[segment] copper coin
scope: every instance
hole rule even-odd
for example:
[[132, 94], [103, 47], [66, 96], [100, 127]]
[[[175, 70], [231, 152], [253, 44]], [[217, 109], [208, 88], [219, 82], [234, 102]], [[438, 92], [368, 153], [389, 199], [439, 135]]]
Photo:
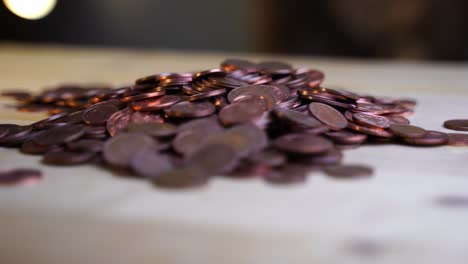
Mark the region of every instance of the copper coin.
[[309, 77], [308, 81], [308, 85], [311, 87], [316, 87], [320, 85], [323, 81], [325, 79], [325, 75], [322, 71], [316, 70], [308, 70], [308, 77]]
[[142, 100], [151, 98], [158, 97], [162, 96], [166, 94], [166, 91], [164, 90], [158, 90], [152, 92], [134, 95], [125, 97], [120, 99], [121, 102], [125, 102], [125, 103], [129, 102]]
[[298, 164], [289, 164], [271, 171], [264, 178], [264, 180], [269, 183], [276, 184], [295, 184], [304, 183], [307, 178], [307, 174], [311, 171], [310, 167]]
[[231, 146], [237, 151], [238, 155], [242, 157], [247, 156], [252, 153], [255, 153], [265, 148], [268, 144], [268, 137], [265, 131], [261, 129], [253, 124], [245, 123], [247, 124], [242, 124], [236, 125], [232, 127], [221, 135], [209, 140], [209, 142], [214, 143], [219, 143], [226, 144]]
[[348, 122], [344, 116], [337, 110], [325, 104], [321, 103], [311, 103], [309, 106], [309, 110], [310, 114], [329, 127], [333, 130], [340, 130], [346, 128], [348, 124]]
[[342, 160], [343, 159], [343, 155], [341, 151], [337, 149], [333, 148], [326, 152], [318, 154], [306, 155], [292, 155], [290, 156], [290, 160], [295, 163], [297, 163], [314, 166], [326, 166], [339, 164]]
[[13, 128], [17, 126], [18, 125], [12, 124], [0, 124], [0, 141], [1, 139], [1, 138], [7, 136], [9, 134], [10, 128]]
[[327, 166], [324, 170], [326, 174], [333, 177], [342, 178], [365, 178], [371, 176], [373, 173], [373, 169], [367, 166], [361, 165], [337, 165], [333, 166]]
[[8, 129], [8, 133], [0, 137], [0, 146], [16, 146], [22, 144], [22, 143], [32, 131], [32, 126], [7, 125]]
[[105, 126], [85, 126], [84, 131], [85, 129], [85, 136], [102, 135], [103, 135], [107, 134], [107, 130]]
[[319, 102], [328, 105], [345, 109], [353, 109], [355, 106], [353, 104], [340, 102], [336, 100], [332, 99], [322, 95], [310, 94], [306, 94], [308, 93], [301, 92], [301, 95], [302, 97], [315, 102]]
[[196, 101], [218, 96], [222, 95], [226, 93], [226, 89], [222, 88], [221, 89], [217, 89], [204, 92], [195, 94], [188, 97], [188, 101]]
[[34, 154], [32, 155], [39, 154], [43, 154], [47, 152], [49, 148], [49, 146], [43, 146], [38, 144], [33, 141], [35, 140], [28, 140], [23, 143], [20, 150], [22, 153], [29, 154]]
[[280, 84], [276, 84], [274, 85], [270, 85], [273, 90], [274, 97], [277, 103], [280, 103], [287, 99], [290, 95], [290, 90], [286, 85]]
[[310, 154], [314, 154], [323, 153], [333, 148], [333, 144], [328, 140], [321, 137], [308, 134], [288, 134], [277, 138], [274, 142], [274, 146], [278, 149], [282, 151], [293, 153]]
[[357, 112], [364, 112], [370, 114], [376, 114], [374, 115], [384, 114], [389, 112], [389, 107], [384, 105], [369, 103], [365, 103], [361, 102], [357, 104], [355, 108], [351, 109], [352, 111]]
[[277, 91], [278, 88], [267, 85], [248, 85], [250, 86], [245, 86], [234, 89], [227, 95], [228, 101], [232, 103], [246, 96], [251, 95], [255, 95], [260, 97], [266, 101], [267, 108], [270, 109], [277, 103], [281, 102], [284, 98], [282, 96], [278, 96]]
[[348, 122], [348, 124], [347, 128], [356, 132], [362, 133], [373, 136], [377, 137], [386, 138], [392, 138], [393, 136], [393, 134], [388, 131], [389, 130], [378, 128], [371, 128], [363, 126], [358, 125], [351, 122]]
[[211, 77], [207, 78], [207, 82], [214, 88], [212, 89], [219, 89], [223, 88], [232, 89], [242, 86], [245, 86], [249, 84], [247, 83], [231, 77], [226, 76], [222, 77], [210, 76]]
[[99, 104], [90, 107], [83, 112], [82, 117], [83, 121], [87, 124], [92, 125], [104, 125], [107, 121], [113, 114], [119, 110], [116, 105], [110, 104]]
[[254, 100], [244, 100], [232, 103], [233, 104], [228, 105], [221, 109], [219, 113], [219, 119], [222, 124], [226, 126], [230, 126], [236, 124], [250, 122], [260, 117], [264, 112], [264, 108], [265, 106], [262, 101], [259, 102], [253, 99]]
[[216, 109], [215, 109], [214, 105], [209, 102], [182, 102], [174, 105], [164, 110], [166, 114], [170, 117], [183, 118], [188, 118], [203, 117], [208, 116], [214, 113]]
[[398, 115], [389, 115], [387, 116], [386, 116], [391, 122], [399, 124], [405, 124], [409, 125], [410, 123], [410, 121], [406, 118], [402, 116]]
[[424, 129], [416, 126], [400, 124], [391, 124], [389, 128], [391, 132], [395, 135], [405, 138], [420, 138], [424, 137], [427, 133], [428, 132]]
[[348, 100], [353, 102], [357, 101], [360, 97], [360, 96], [354, 93], [348, 91], [322, 87], [316, 87], [311, 91], [316, 91], [320, 94], [326, 93], [332, 95], [333, 98], [338, 99], [338, 98], [344, 101], [348, 101]]
[[167, 156], [159, 154], [156, 150], [149, 148], [145, 148], [135, 154], [136, 155], [132, 158], [131, 165], [132, 169], [139, 175], [148, 178], [153, 179], [157, 177], [162, 173], [167, 171], [172, 170], [172, 166]]
[[80, 138], [84, 135], [84, 125], [75, 125], [67, 125], [59, 127], [54, 127], [39, 135], [34, 139], [35, 143], [45, 146], [56, 145], [65, 143], [73, 141]]
[[340, 144], [360, 144], [364, 142], [367, 138], [367, 135], [365, 134], [356, 133], [348, 131], [331, 131], [333, 132], [328, 132], [324, 134], [334, 142]]
[[379, 128], [389, 128], [390, 124], [392, 123], [390, 120], [383, 116], [369, 114], [361, 113], [354, 113], [353, 116], [353, 120], [362, 125]]
[[77, 165], [87, 163], [93, 160], [96, 156], [96, 152], [76, 152], [61, 150], [57, 151], [48, 151], [43, 157], [42, 162], [46, 164], [53, 165], [66, 165], [68, 166], [73, 165]]
[[455, 119], [453, 120], [448, 120], [444, 122], [443, 126], [448, 129], [459, 131], [468, 131], [468, 120], [462, 119]]
[[278, 107], [278, 106], [273, 109], [273, 114], [281, 120], [291, 125], [296, 126], [307, 128], [314, 128], [323, 126], [322, 123], [315, 118], [307, 114], [302, 113], [295, 110], [291, 110], [286, 108]]
[[227, 59], [221, 63], [221, 66], [225, 71], [230, 72], [238, 70], [240, 70], [248, 72], [255, 72], [259, 71], [259, 66], [256, 64], [247, 60], [235, 59]]
[[132, 123], [127, 127], [127, 131], [131, 133], [141, 133], [154, 137], [167, 137], [175, 135], [177, 131], [177, 127], [171, 124], [165, 123], [144, 123], [138, 124]]
[[106, 124], [106, 127], [108, 132], [111, 136], [115, 136], [118, 133], [125, 130], [128, 125], [130, 121], [131, 115], [133, 111], [129, 108], [125, 108], [117, 112], [110, 116]]
[[446, 195], [438, 197], [435, 201], [435, 203], [439, 206], [450, 208], [468, 208], [468, 196], [466, 195]]
[[130, 164], [135, 154], [145, 148], [155, 148], [155, 141], [149, 136], [138, 133], [120, 133], [115, 136], [109, 140], [105, 143], [103, 151], [103, 158], [111, 165], [118, 167], [128, 167]]
[[81, 111], [76, 111], [72, 112], [67, 115], [63, 117], [47, 123], [48, 124], [79, 124], [83, 122], [82, 116], [84, 112], [84, 110], [79, 110]]
[[189, 158], [186, 163], [187, 166], [193, 170], [197, 170], [201, 173], [205, 175], [212, 176], [222, 173], [226, 173], [230, 172], [235, 169], [239, 161], [239, 157], [236, 150], [232, 146], [225, 144], [219, 144], [216, 143], [212, 144], [208, 144], [200, 148], [193, 153]]
[[164, 109], [173, 105], [180, 101], [181, 97], [180, 96], [170, 95], [166, 95], [158, 98], [153, 98], [145, 100], [132, 102], [131, 105], [132, 109], [136, 111], [155, 111]]
[[292, 73], [293, 69], [292, 66], [286, 63], [278, 61], [266, 61], [258, 64], [259, 68], [264, 71], [273, 74], [288, 74]]
[[78, 152], [80, 151], [83, 152], [102, 152], [104, 146], [104, 142], [100, 140], [94, 139], [81, 139], [76, 141], [67, 143], [66, 147], [70, 150]]
[[[44, 128], [44, 124], [47, 123], [52, 122], [56, 120], [64, 117], [68, 115], [68, 113], [66, 112], [61, 112], [57, 114], [55, 114], [53, 115], [45, 119], [44, 119], [32, 124], [33, 128], [37, 129], [41, 129]], [[0, 138], [1, 136], [1, 124], [0, 126]]]
[[468, 134], [458, 133], [447, 133], [449, 139], [448, 141], [448, 145], [455, 146], [468, 146]]
[[31, 185], [36, 183], [42, 179], [42, 175], [41, 171], [34, 169], [11, 169], [13, 170], [1, 171], [0, 172], [0, 185]]
[[138, 124], [147, 123], [164, 123], [164, 119], [158, 114], [151, 112], [145, 112], [135, 111], [137, 112], [132, 112], [130, 115], [130, 123]]
[[253, 163], [267, 165], [267, 166], [276, 167], [280, 166], [286, 163], [287, 161], [286, 155], [278, 151], [271, 149], [267, 150], [265, 150], [252, 155], [248, 159], [248, 161]]
[[199, 171], [195, 170], [185, 167], [179, 168], [163, 172], [153, 179], [154, 184], [160, 187], [167, 188], [174, 188], [178, 189], [181, 188], [198, 187], [206, 184], [209, 180], [209, 176], [201, 173]]
[[177, 135], [172, 142], [172, 146], [175, 151], [180, 154], [186, 156], [190, 155], [207, 141], [208, 138], [206, 133], [210, 133], [209, 130], [204, 130], [198, 129], [200, 130], [189, 130], [183, 131], [177, 134]]
[[202, 118], [193, 120], [190, 120], [180, 125], [179, 125], [177, 129], [179, 133], [181, 132], [195, 130], [207, 130], [207, 132], [218, 131], [219, 131], [223, 129], [215, 116], [211, 116], [211, 117]]
[[426, 134], [423, 137], [419, 138], [404, 138], [405, 142], [409, 143], [410, 144], [422, 146], [430, 146], [443, 145], [447, 144], [449, 140], [449, 136], [445, 133], [437, 131], [434, 131], [428, 130]]

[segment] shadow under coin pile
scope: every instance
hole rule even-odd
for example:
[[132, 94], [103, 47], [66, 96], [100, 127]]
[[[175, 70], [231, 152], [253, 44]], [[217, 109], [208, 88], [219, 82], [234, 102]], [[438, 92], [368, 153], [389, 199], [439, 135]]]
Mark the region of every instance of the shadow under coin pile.
[[[21, 126], [13, 124], [0, 124], [0, 146], [19, 147], [23, 153], [43, 155], [42, 162], [52, 165], [94, 164], [145, 178], [159, 186], [172, 188], [198, 186], [207, 183], [211, 177], [220, 175], [240, 178], [257, 176], [269, 182], [278, 184], [303, 182], [311, 171], [323, 171], [330, 176], [341, 178], [357, 178], [371, 176], [372, 168], [358, 164], [341, 164], [343, 150], [355, 148], [366, 142], [391, 143], [397, 142], [411, 145], [432, 146], [448, 144], [465, 145], [468, 141], [463, 134], [456, 134], [449, 140], [449, 135], [412, 126], [406, 117], [414, 112], [415, 101], [358, 94], [348, 91], [323, 87], [324, 74], [316, 69], [295, 69], [290, 65], [280, 62], [255, 63], [243, 60], [229, 59], [221, 63], [220, 68], [193, 73], [161, 73], [137, 79], [134, 85], [115, 89], [103, 86], [91, 86], [63, 85], [36, 95], [15, 91], [2, 94], [17, 99], [19, 111], [48, 111], [53, 115], [32, 125]], [[458, 121], [448, 126], [461, 126]], [[11, 173], [5, 177], [11, 182]]]

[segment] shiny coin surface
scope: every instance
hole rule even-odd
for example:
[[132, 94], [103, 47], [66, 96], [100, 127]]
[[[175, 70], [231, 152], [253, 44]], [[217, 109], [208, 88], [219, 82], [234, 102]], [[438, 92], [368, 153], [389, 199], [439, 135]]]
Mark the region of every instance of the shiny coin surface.
[[181, 100], [181, 97], [172, 95], [167, 95], [157, 98], [153, 98], [139, 101], [135, 101], [131, 103], [131, 108], [136, 111], [156, 111], [164, 109], [173, 105], [177, 103]]
[[392, 121], [387, 118], [383, 116], [367, 114], [363, 113], [354, 113], [353, 116], [353, 120], [362, 125], [368, 126], [369, 127], [384, 128], [389, 128], [389, 127], [392, 122]]
[[103, 125], [108, 121], [109, 117], [119, 110], [118, 107], [112, 104], [104, 104], [100, 103], [102, 104], [95, 105], [85, 110], [82, 115], [82, 118], [85, 123], [91, 125]]
[[389, 128], [390, 131], [395, 135], [405, 138], [421, 138], [425, 136], [428, 132], [424, 129], [416, 126], [411, 125], [397, 124], [391, 124]]
[[405, 142], [413, 145], [426, 146], [432, 146], [443, 145], [447, 144], [449, 140], [449, 136], [445, 133], [437, 131], [428, 130], [426, 134], [422, 137], [418, 138], [404, 138]]
[[330, 106], [322, 103], [311, 103], [309, 106], [309, 110], [310, 114], [329, 127], [333, 130], [339, 130], [343, 129], [347, 127], [348, 123], [347, 119], [337, 110]]

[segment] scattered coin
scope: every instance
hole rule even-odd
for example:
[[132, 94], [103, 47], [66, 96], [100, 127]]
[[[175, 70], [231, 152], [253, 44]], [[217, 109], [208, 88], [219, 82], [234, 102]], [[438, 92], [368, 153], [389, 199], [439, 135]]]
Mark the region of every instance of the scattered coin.
[[368, 177], [372, 175], [373, 173], [373, 169], [367, 166], [361, 165], [337, 165], [335, 166], [329, 166], [325, 168], [325, 171], [329, 176], [341, 178], [359, 178]]
[[448, 129], [459, 131], [468, 131], [468, 120], [464, 119], [455, 119], [453, 120], [448, 120], [444, 122], [443, 126]]
[[1, 171], [0, 172], [0, 185], [31, 185], [35, 184], [42, 179], [42, 175], [41, 171], [34, 169], [11, 169], [13, 170]]
[[468, 195], [445, 195], [438, 197], [435, 201], [435, 203], [439, 206], [451, 208], [468, 208]]

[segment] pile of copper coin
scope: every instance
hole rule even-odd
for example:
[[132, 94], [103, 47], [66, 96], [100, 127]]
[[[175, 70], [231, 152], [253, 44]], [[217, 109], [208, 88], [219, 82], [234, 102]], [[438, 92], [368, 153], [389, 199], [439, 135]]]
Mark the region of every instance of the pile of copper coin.
[[[192, 73], [161, 73], [137, 79], [133, 85], [116, 89], [100, 85], [81, 86], [65, 85], [46, 90], [38, 95], [17, 91], [2, 93], [17, 100], [19, 111], [49, 111], [52, 116], [29, 125], [0, 124], [0, 146], [17, 147], [25, 154], [42, 155], [42, 163], [63, 166], [89, 164], [106, 167], [113, 171], [144, 178], [159, 186], [172, 188], [198, 186], [206, 183], [213, 177], [261, 178], [268, 182], [280, 184], [303, 182], [312, 171], [324, 171], [328, 176], [345, 178], [368, 177], [373, 173], [372, 168], [361, 164], [341, 164], [344, 150], [355, 148], [367, 143], [405, 144], [422, 146], [455, 145], [468, 145], [468, 138], [465, 134], [431, 131], [411, 125], [407, 117], [414, 112], [415, 100], [372, 96], [321, 86], [325, 75], [319, 70], [295, 68], [286, 63], [273, 61], [258, 63], [235, 59], [227, 59], [218, 68]], [[0, 180], [12, 182], [17, 174], [22, 182], [29, 173], [38, 179], [39, 171], [23, 170], [0, 173]], [[468, 120], [452, 120], [445, 123], [445, 127], [459, 130], [468, 130]]]

